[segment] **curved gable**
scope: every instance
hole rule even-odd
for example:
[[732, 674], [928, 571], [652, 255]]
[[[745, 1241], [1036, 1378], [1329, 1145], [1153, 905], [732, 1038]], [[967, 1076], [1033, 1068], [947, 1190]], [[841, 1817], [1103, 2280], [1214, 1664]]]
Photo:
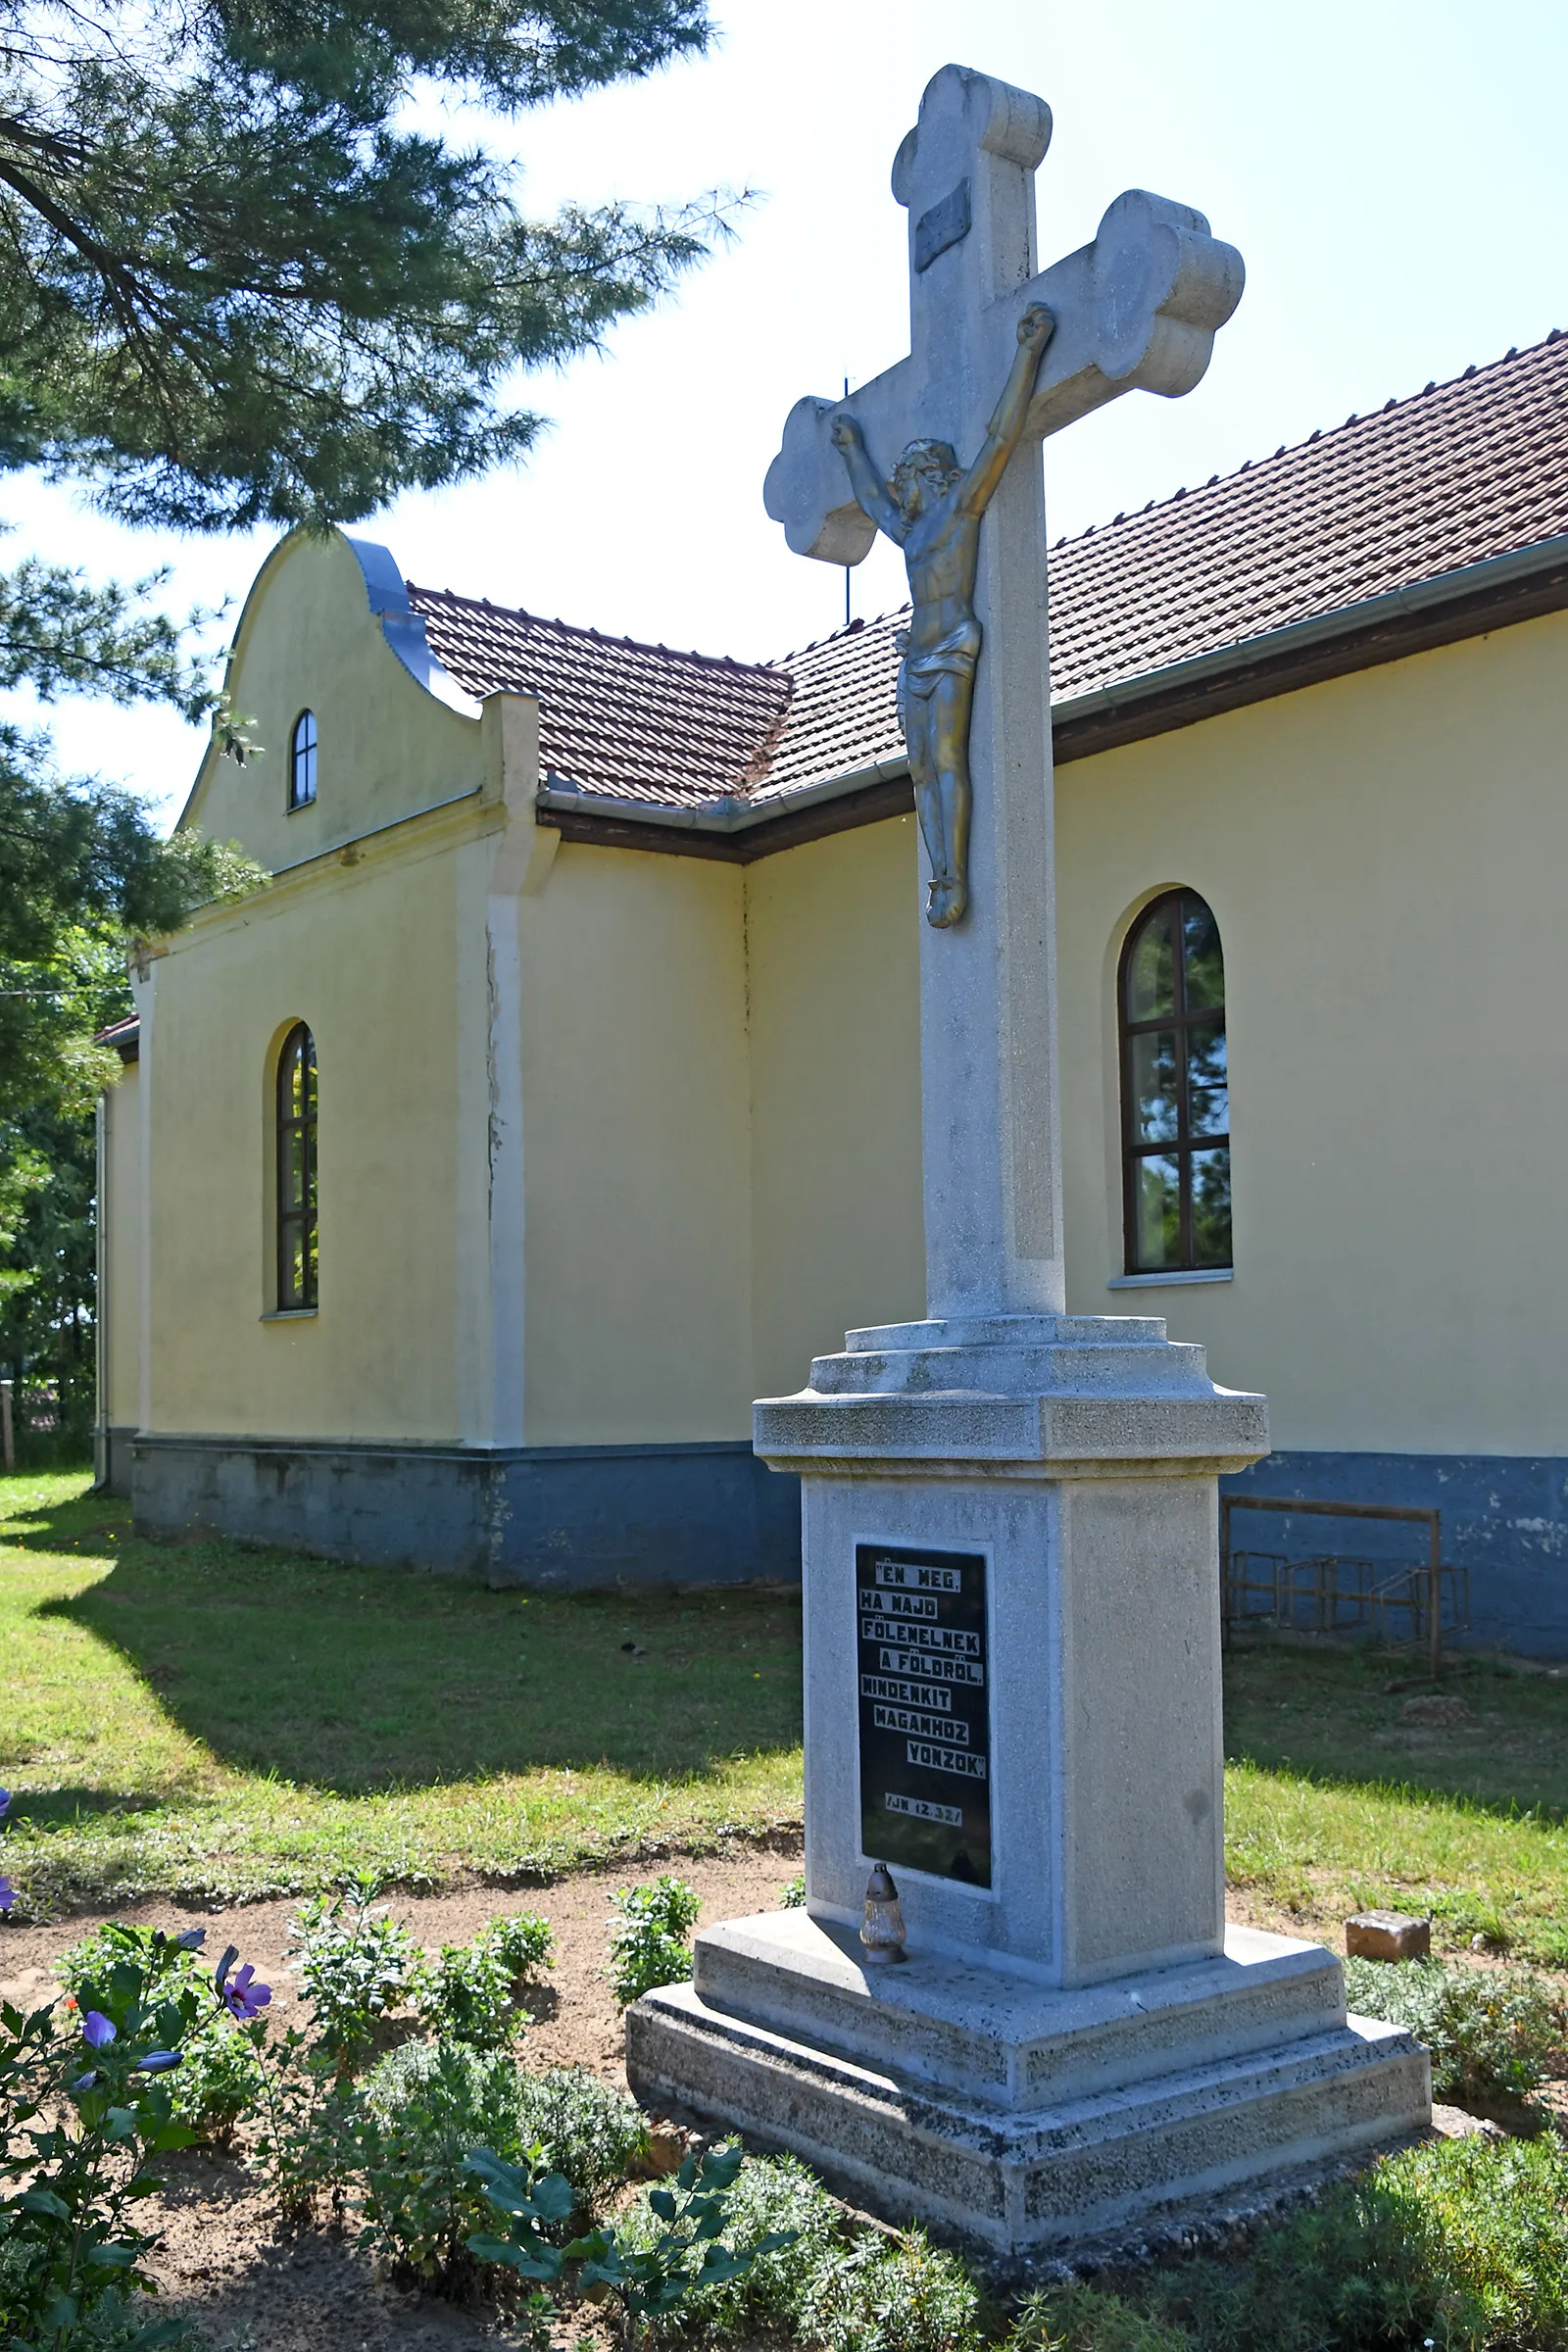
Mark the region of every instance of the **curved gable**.
[[[181, 819], [217, 839], [235, 841], [270, 871], [283, 870], [408, 816], [480, 789], [483, 775], [478, 704], [450, 677], [433, 655], [389, 550], [337, 533], [299, 532], [283, 540], [262, 564], [245, 603], [225, 674], [232, 707], [262, 749], [240, 765], [209, 746]], [[306, 708], [316, 714], [318, 740], [317, 796], [312, 806], [289, 809], [289, 743], [296, 719]]]

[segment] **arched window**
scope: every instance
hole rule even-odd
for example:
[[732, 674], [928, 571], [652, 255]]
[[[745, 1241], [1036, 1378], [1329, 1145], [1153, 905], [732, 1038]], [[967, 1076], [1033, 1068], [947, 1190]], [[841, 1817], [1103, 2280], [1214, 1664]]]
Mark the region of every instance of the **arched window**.
[[276, 1103], [276, 1182], [277, 1309], [283, 1311], [308, 1309], [317, 1306], [318, 1277], [317, 1128], [318, 1122], [318, 1086], [316, 1049], [310, 1029], [300, 1022], [287, 1034], [278, 1062]]
[[308, 709], [299, 714], [291, 734], [288, 807], [292, 810], [314, 804], [317, 796], [318, 729], [315, 713]]
[[1129, 1274], [1229, 1268], [1232, 1261], [1231, 1198], [1223, 956], [1217, 926], [1208, 906], [1190, 889], [1165, 893], [1143, 912], [1128, 937], [1119, 971], [1126, 1269]]

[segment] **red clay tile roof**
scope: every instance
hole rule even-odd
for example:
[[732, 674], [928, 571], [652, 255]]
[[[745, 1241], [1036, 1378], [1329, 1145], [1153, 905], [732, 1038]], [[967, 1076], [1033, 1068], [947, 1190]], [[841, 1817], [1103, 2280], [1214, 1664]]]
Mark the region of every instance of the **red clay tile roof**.
[[1568, 335], [1554, 338], [1311, 438], [1307, 442], [1058, 546], [1050, 559], [1054, 697], [1064, 700], [1389, 593], [1568, 532]]
[[139, 1037], [139, 1016], [133, 1013], [107, 1027], [96, 1034], [93, 1040], [95, 1044], [117, 1048], [123, 1058], [134, 1058]]
[[505, 688], [536, 695], [540, 703], [541, 763], [548, 777], [606, 796], [697, 807], [760, 781], [792, 696], [791, 678], [777, 665], [744, 663], [644, 645], [410, 583], [410, 603], [425, 620], [427, 639], [444, 667], [476, 697]]
[[[1050, 559], [1054, 700], [1060, 703], [1568, 533], [1568, 336], [1555, 333], [1544, 342], [1379, 411], [1054, 548]], [[555, 779], [600, 795], [695, 807], [729, 793], [755, 800], [898, 758], [902, 750], [893, 702], [899, 612], [845, 631], [773, 664], [746, 664], [648, 647], [411, 584], [410, 596], [440, 661], [470, 693], [522, 688], [539, 696], [545, 765]]]

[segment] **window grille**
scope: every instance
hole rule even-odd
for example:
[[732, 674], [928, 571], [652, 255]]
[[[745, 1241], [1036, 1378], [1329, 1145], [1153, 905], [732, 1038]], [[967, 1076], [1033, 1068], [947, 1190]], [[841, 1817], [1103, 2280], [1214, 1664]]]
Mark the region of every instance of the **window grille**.
[[1232, 1262], [1231, 1191], [1224, 968], [1220, 938], [1212, 911], [1195, 892], [1179, 888], [1154, 901], [1134, 924], [1123, 953], [1118, 979], [1120, 1032], [1126, 1271], [1131, 1274], [1229, 1268]]
[[300, 1022], [287, 1036], [278, 1061], [276, 1108], [276, 1196], [277, 1307], [281, 1312], [316, 1308], [318, 1300], [318, 1191], [317, 1168], [318, 1081], [315, 1044], [310, 1029]]
[[307, 709], [301, 712], [294, 725], [291, 738], [289, 780], [289, 808], [291, 811], [312, 805], [317, 799], [318, 728], [315, 712]]

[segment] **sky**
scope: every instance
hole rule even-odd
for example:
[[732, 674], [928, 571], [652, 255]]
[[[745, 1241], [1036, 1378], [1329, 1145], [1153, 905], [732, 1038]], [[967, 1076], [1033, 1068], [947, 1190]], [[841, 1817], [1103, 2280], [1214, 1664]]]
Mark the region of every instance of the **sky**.
[[[1045, 95], [1055, 118], [1052, 147], [1037, 176], [1041, 267], [1089, 240], [1114, 195], [1137, 185], [1196, 206], [1246, 258], [1249, 287], [1200, 386], [1178, 403], [1130, 394], [1045, 445], [1053, 538], [1147, 503], [1568, 325], [1568, 143], [1562, 136], [1568, 20], [1562, 0], [1109, 0], [1070, 8], [1035, 0], [712, 0], [720, 33], [710, 54], [650, 78], [510, 122], [443, 109], [454, 136], [518, 159], [529, 212], [615, 198], [675, 204], [716, 189], [750, 193], [730, 236], [657, 311], [614, 328], [603, 353], [527, 380], [524, 398], [552, 421], [524, 466], [453, 491], [410, 496], [353, 528], [390, 547], [407, 577], [652, 642], [755, 660], [781, 656], [843, 624], [845, 573], [792, 555], [761, 509], [760, 483], [793, 401], [866, 380], [907, 349], [906, 218], [888, 190], [892, 158], [932, 74], [952, 60]], [[30, 550], [106, 579], [170, 566], [169, 609], [228, 605], [225, 638], [272, 534], [207, 542], [121, 528], [94, 514], [78, 494], [17, 475], [0, 496], [8, 558]], [[172, 716], [76, 703], [48, 714], [67, 767], [133, 784], [172, 821], [190, 787], [202, 739]], [[901, 561], [884, 542], [850, 578], [853, 612], [869, 616], [905, 601]], [[10, 697], [11, 715], [36, 717], [25, 697]]]

